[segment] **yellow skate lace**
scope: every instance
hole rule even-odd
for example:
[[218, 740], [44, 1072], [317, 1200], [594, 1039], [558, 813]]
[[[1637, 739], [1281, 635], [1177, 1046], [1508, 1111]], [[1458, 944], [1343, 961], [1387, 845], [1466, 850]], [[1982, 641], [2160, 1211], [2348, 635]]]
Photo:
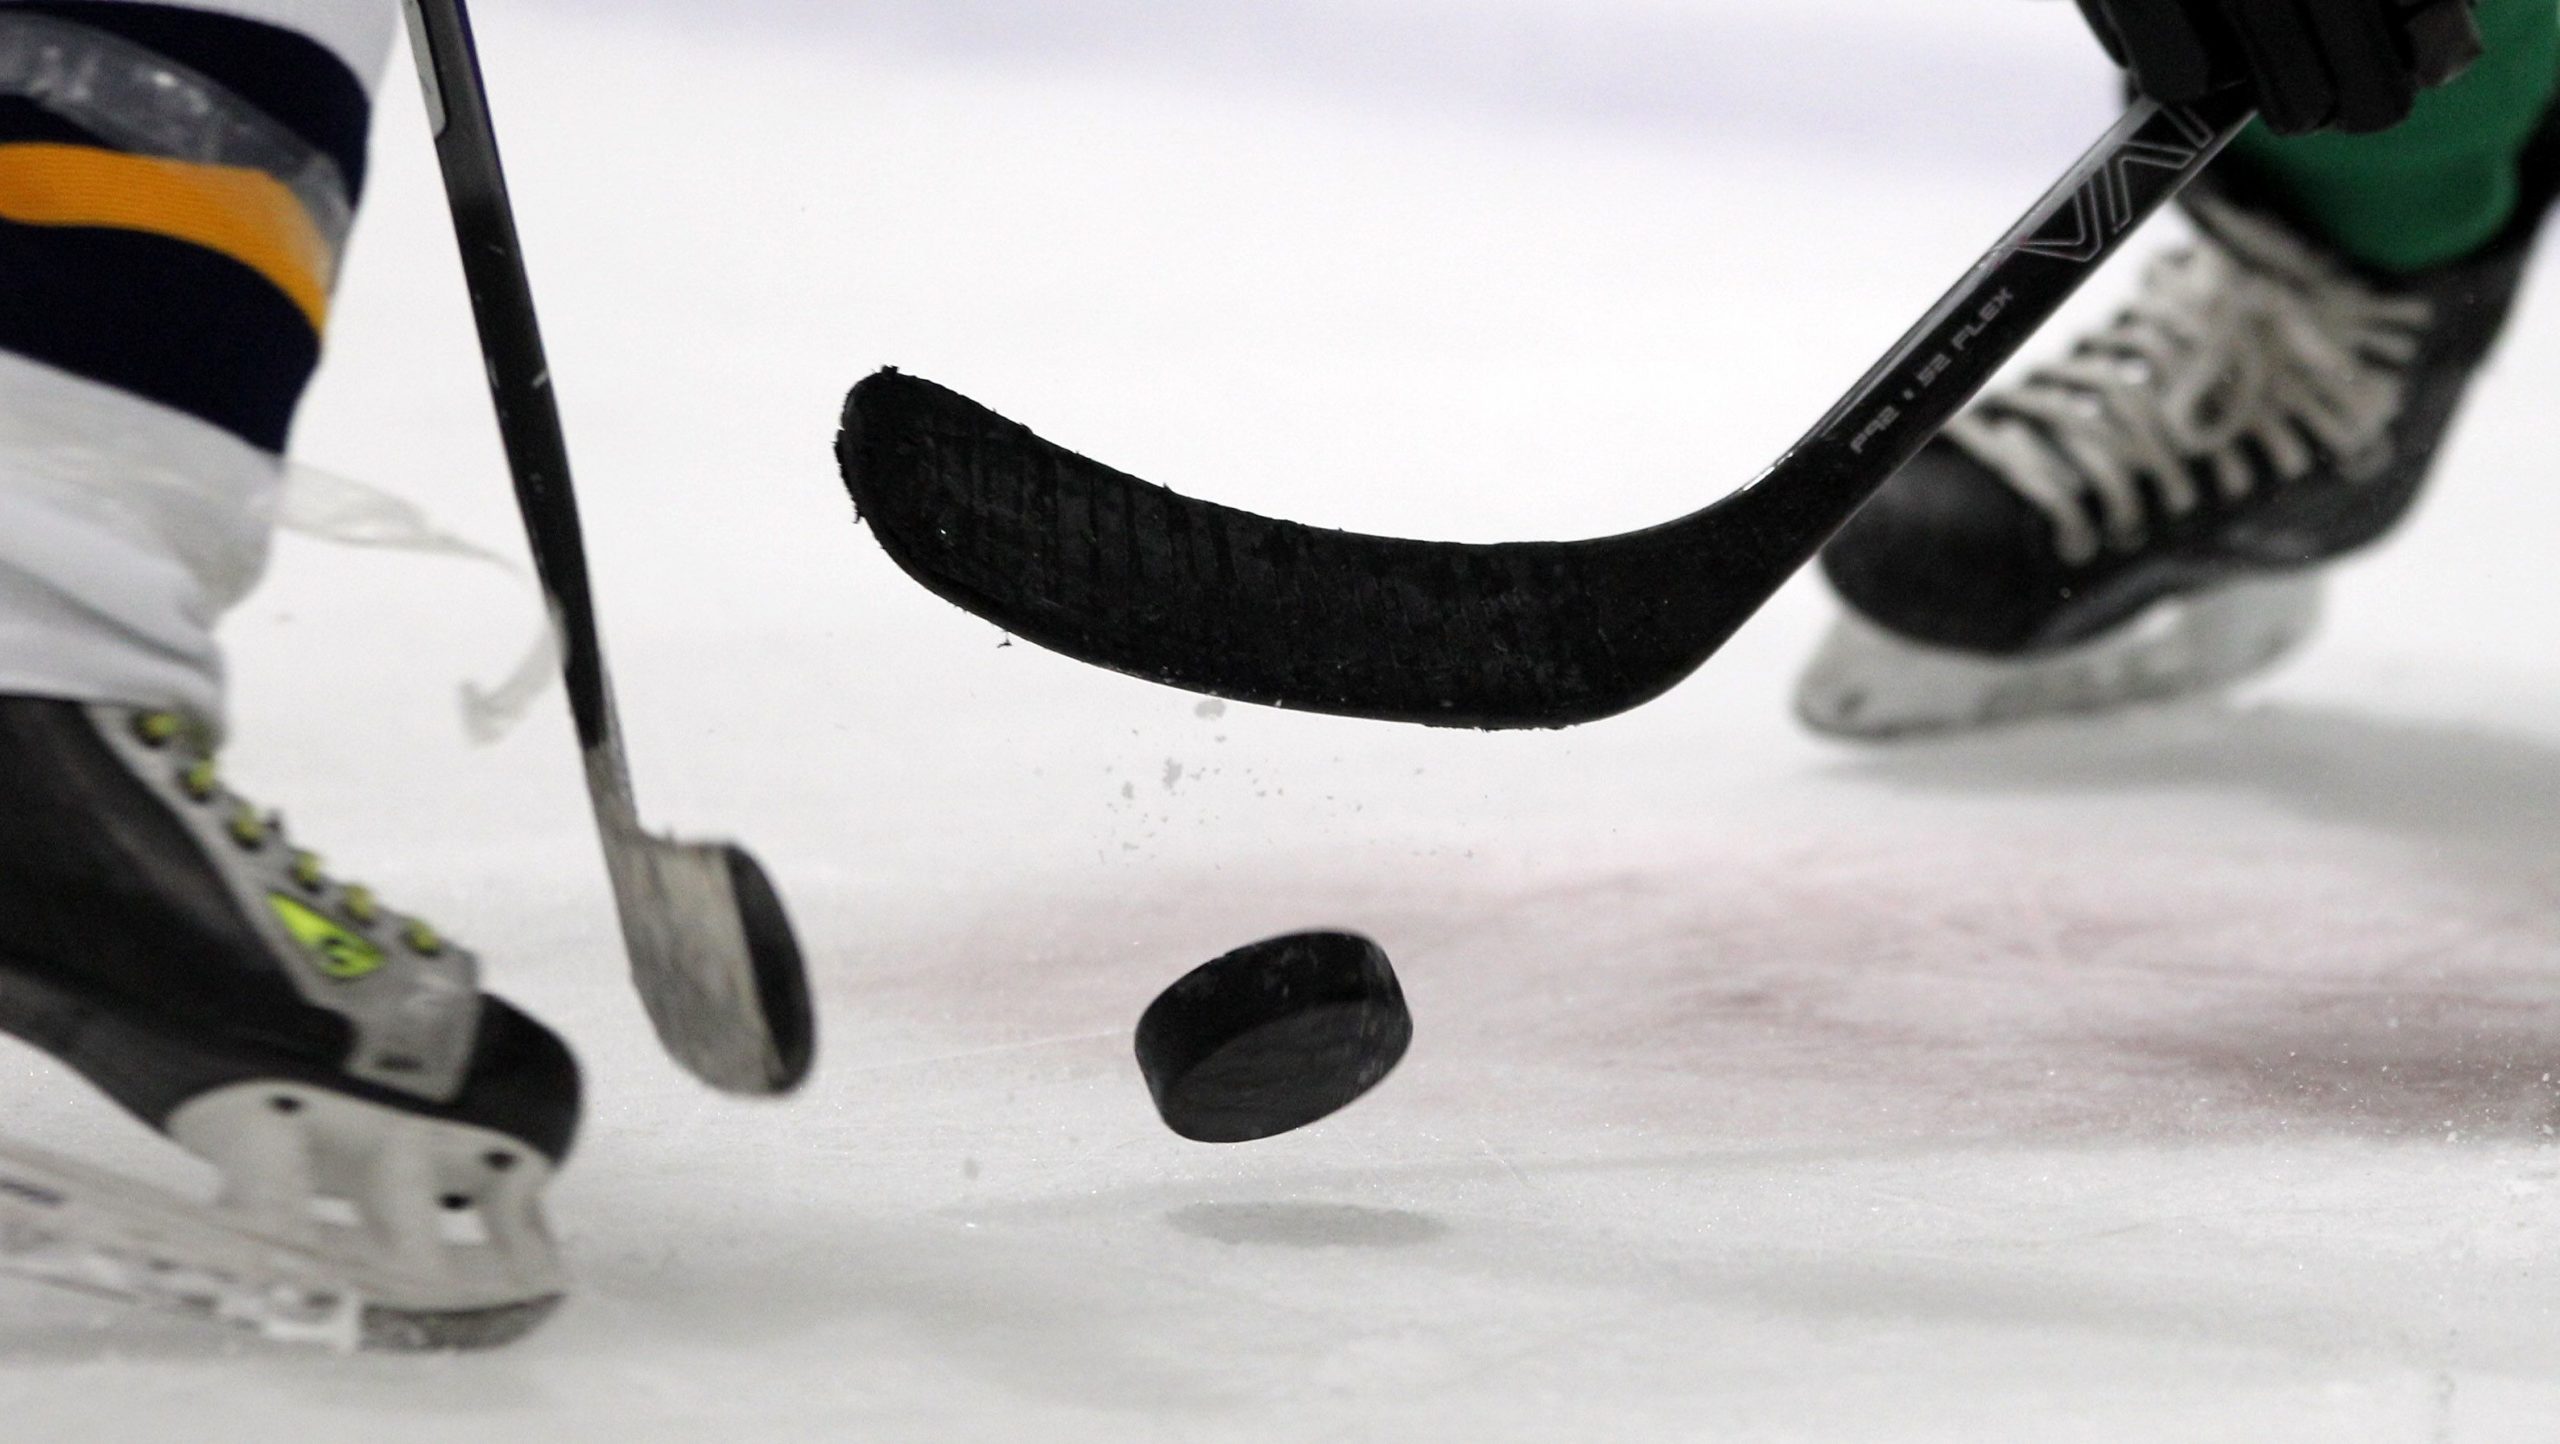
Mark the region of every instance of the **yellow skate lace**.
[[[315, 898], [325, 894], [333, 884], [318, 853], [292, 845], [285, 836], [282, 815], [272, 812], [261, 815], [254, 806], [223, 788], [214, 757], [200, 752], [188, 758], [175, 776], [178, 787], [190, 800], [205, 806], [230, 806], [224, 829], [239, 846], [252, 853], [262, 850], [270, 841], [283, 844], [289, 850], [288, 874], [296, 886]], [[190, 744], [203, 735], [200, 729], [182, 713], [161, 711], [136, 714], [132, 725], [136, 739], [155, 750]], [[378, 927], [388, 914], [373, 891], [360, 883], [338, 884], [340, 905], [347, 922], [366, 932]], [[420, 918], [400, 918], [399, 939], [417, 955], [432, 957], [444, 952], [448, 944], [438, 931]]]

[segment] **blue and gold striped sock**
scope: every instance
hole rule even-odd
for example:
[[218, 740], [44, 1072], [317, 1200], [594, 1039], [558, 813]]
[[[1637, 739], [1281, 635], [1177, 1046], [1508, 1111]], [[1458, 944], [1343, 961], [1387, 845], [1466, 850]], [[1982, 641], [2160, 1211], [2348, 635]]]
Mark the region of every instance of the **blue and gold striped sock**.
[[363, 186], [370, 97], [342, 58], [307, 36], [255, 21], [171, 5], [61, 2], [0, 4], [0, 348], [189, 413], [268, 451], [281, 451], [299, 399], [316, 366], [341, 250]]

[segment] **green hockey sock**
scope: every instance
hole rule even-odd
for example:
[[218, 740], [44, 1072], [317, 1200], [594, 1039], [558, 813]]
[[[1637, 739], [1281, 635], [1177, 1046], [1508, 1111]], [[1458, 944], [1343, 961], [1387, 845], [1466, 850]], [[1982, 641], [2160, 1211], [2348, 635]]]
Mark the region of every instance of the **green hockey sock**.
[[2517, 162], [2560, 83], [2560, 0], [2481, 0], [2478, 13], [2486, 49], [2481, 61], [2452, 84], [2422, 96], [2411, 119], [2388, 132], [2365, 136], [2323, 134], [2286, 140], [2256, 126], [2236, 143], [2230, 156], [2354, 259], [2386, 271], [2413, 272], [2460, 259], [2496, 237], [2518, 205]]

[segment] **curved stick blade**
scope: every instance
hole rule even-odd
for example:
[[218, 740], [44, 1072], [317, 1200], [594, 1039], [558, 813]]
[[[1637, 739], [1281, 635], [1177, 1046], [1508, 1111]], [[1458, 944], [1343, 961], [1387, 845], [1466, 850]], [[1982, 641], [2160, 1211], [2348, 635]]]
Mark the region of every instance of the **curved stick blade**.
[[716, 1088], [742, 1094], [788, 1093], [807, 1077], [815, 1052], [814, 1014], [797, 939], [763, 870], [746, 851], [730, 843], [690, 844], [633, 830], [618, 830], [606, 837], [606, 854], [637, 986], [661, 1043], [683, 1066]]
[[837, 451], [856, 508], [895, 562], [934, 593], [1026, 639], [1079, 660], [1173, 686], [1249, 702], [1443, 727], [1557, 728], [1612, 715], [1652, 699], [1690, 673], [1732, 630], [1728, 624], [1703, 637], [1699, 547], [1666, 528], [1591, 541], [1472, 544], [1418, 541], [1312, 528], [1178, 495], [1067, 450], [939, 385], [890, 370], [865, 378], [848, 397]]

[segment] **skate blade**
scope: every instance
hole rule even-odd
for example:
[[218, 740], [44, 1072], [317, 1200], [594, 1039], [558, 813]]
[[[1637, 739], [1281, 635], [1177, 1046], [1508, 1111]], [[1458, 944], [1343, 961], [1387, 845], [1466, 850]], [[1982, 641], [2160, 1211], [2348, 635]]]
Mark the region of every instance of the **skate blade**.
[[1850, 612], [1840, 619], [1800, 681], [1795, 702], [1800, 720], [1819, 734], [1871, 742], [1995, 727], [2044, 717], [2101, 712], [2137, 703], [2167, 700], [2227, 686], [2269, 667], [2299, 646], [2315, 628], [2320, 614], [2320, 579], [2304, 574], [2234, 584], [2163, 603], [2100, 638], [2064, 652], [2018, 660], [1997, 660], [1908, 641]]
[[[231, 1196], [222, 1204], [206, 1204], [25, 1144], [0, 1140], [0, 1272], [256, 1333], [276, 1342], [345, 1351], [484, 1348], [518, 1339], [548, 1317], [563, 1297], [556, 1258], [532, 1205], [549, 1172], [536, 1158], [487, 1169], [499, 1149], [526, 1150], [481, 1130], [419, 1118], [318, 1090], [258, 1083], [193, 1101], [173, 1117], [172, 1136], [224, 1170]], [[487, 1176], [467, 1177], [468, 1160], [480, 1160]]]
[[353, 1350], [363, 1336], [363, 1301], [346, 1281], [292, 1245], [210, 1219], [176, 1196], [18, 1144], [0, 1145], [0, 1273], [259, 1333], [279, 1342]]

